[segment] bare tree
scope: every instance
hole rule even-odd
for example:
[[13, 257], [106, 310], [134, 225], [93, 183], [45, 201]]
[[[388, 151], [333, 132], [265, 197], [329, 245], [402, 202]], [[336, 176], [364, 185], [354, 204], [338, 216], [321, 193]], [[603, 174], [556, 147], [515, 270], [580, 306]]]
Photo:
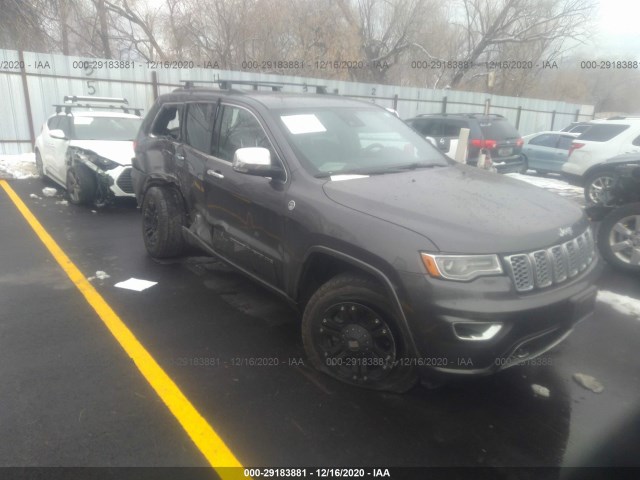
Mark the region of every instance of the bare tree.
[[416, 36], [422, 27], [425, 16], [430, 2], [426, 0], [360, 0], [350, 2], [346, 0], [336, 0], [349, 26], [359, 36], [360, 52], [367, 64], [367, 68], [354, 70], [354, 78], [360, 80], [371, 80], [381, 83], [386, 81], [388, 70], [400, 60], [402, 54], [414, 45]]
[[545, 47], [537, 51], [544, 52], [553, 45], [556, 50], [561, 51], [567, 40], [581, 41], [588, 32], [597, 3], [595, 0], [461, 0], [461, 7], [454, 23], [461, 27], [462, 37], [459, 43], [458, 60], [465, 60], [463, 66], [452, 73], [449, 85], [453, 88], [458, 86], [475, 64], [504, 58], [502, 54], [508, 45], [523, 45], [528, 50], [534, 44]]

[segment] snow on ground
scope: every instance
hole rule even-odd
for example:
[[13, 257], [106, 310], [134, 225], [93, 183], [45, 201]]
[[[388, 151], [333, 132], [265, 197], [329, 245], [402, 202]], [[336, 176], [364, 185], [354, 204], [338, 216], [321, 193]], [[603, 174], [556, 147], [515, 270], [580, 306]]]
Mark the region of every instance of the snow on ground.
[[35, 157], [34, 153], [24, 153], [26, 154], [12, 155], [0, 155], [0, 179], [21, 179], [37, 177], [37, 171], [35, 163]]
[[636, 319], [640, 320], [640, 300], [636, 299], [609, 291], [604, 290], [600, 290], [597, 296], [597, 300], [607, 304], [617, 311], [625, 315], [637, 317]]
[[556, 193], [563, 196], [579, 197], [583, 197], [583, 188], [571, 185], [562, 179], [558, 178], [532, 176], [515, 173], [510, 173], [505, 175], [545, 189]]

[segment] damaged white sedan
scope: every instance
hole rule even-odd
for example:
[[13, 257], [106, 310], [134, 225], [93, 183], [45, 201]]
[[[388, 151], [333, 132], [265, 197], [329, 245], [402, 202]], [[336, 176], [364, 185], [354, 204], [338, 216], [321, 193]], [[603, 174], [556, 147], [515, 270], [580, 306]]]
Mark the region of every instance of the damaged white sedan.
[[107, 204], [116, 197], [134, 197], [131, 179], [131, 160], [134, 155], [133, 142], [141, 123], [140, 109], [130, 107], [125, 99], [98, 97], [83, 97], [71, 96], [65, 98], [65, 103], [56, 106], [56, 113], [45, 122], [34, 146], [38, 173], [43, 177], [49, 178], [66, 189], [71, 203], [79, 205], [84, 204], [93, 204], [99, 207]]

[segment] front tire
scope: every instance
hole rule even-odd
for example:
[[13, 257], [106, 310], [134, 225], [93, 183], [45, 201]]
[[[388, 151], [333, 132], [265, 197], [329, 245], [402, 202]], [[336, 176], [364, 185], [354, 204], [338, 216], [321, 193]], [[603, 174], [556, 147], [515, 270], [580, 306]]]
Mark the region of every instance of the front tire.
[[613, 174], [610, 172], [601, 172], [590, 176], [585, 180], [584, 187], [584, 194], [587, 205], [607, 205], [607, 195], [613, 186], [615, 180]]
[[38, 177], [42, 180], [46, 179], [46, 175], [41, 155], [38, 149], [35, 152], [35, 160]]
[[179, 256], [186, 249], [182, 231], [186, 216], [182, 200], [178, 192], [174, 188], [154, 186], [148, 189], [145, 195], [141, 210], [142, 220], [143, 240], [148, 253], [155, 258], [163, 258]]
[[345, 383], [375, 390], [383, 390], [398, 393], [406, 392], [415, 385], [417, 378], [414, 368], [405, 364], [407, 357], [406, 341], [401, 334], [391, 306], [386, 295], [378, 283], [366, 277], [353, 274], [341, 274], [328, 281], [313, 294], [304, 311], [302, 323], [302, 337], [307, 356], [315, 368]]
[[88, 168], [82, 165], [76, 165], [67, 169], [66, 187], [69, 197], [69, 201], [75, 205], [86, 205], [92, 202], [95, 197], [97, 184], [95, 176]]
[[603, 258], [616, 268], [630, 272], [640, 273], [640, 203], [633, 203], [618, 208], [607, 215], [601, 223], [598, 234], [598, 247]]

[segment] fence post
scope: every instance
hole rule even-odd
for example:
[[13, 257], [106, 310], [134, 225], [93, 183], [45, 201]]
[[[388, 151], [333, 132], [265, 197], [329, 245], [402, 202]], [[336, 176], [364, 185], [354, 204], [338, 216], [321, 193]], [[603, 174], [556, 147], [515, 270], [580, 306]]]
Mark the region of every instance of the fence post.
[[446, 113], [447, 109], [447, 100], [448, 102], [447, 96], [444, 96], [442, 99], [441, 112], [442, 114]]
[[153, 96], [154, 102], [158, 97], [158, 84], [157, 73], [154, 69], [151, 73], [152, 80], [152, 84]]
[[[26, 72], [25, 68], [21, 68], [21, 72], [22, 84], [28, 122], [30, 138], [32, 148], [35, 143], [35, 132], [33, 122], [33, 117], [32, 112]], [[24, 59], [23, 50], [18, 51], [20, 65], [26, 65]]]
[[395, 94], [393, 100], [393, 109], [397, 111], [398, 103], [398, 94]]
[[519, 129], [519, 123], [520, 123], [522, 107], [520, 106], [518, 106], [517, 110], [515, 126], [516, 129]]
[[553, 110], [552, 113], [551, 126], [550, 130], [553, 130], [554, 128], [555, 119], [556, 115], [556, 110]]
[[574, 121], [579, 121], [580, 113], [580, 109], [577, 109], [575, 113], [575, 117]]
[[484, 111], [484, 115], [488, 115], [490, 111], [491, 102], [490, 98], [487, 98], [485, 101]]

